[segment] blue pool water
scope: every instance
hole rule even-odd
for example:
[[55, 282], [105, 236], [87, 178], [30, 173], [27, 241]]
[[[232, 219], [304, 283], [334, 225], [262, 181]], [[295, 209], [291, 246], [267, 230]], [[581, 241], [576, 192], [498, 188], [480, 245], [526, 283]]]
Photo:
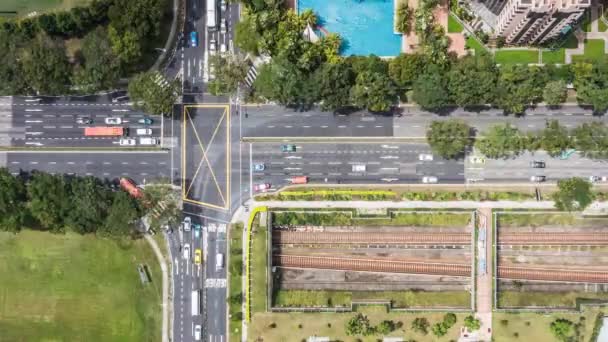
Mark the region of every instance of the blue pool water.
[[339, 34], [343, 40], [341, 54], [346, 56], [351, 55], [365, 55], [374, 54], [380, 56], [395, 56], [400, 53], [401, 43], [401, 35], [393, 33], [393, 13], [394, 9], [393, 0], [298, 0], [298, 11], [302, 12], [306, 9], [312, 9], [318, 16], [318, 24], [328, 31]]

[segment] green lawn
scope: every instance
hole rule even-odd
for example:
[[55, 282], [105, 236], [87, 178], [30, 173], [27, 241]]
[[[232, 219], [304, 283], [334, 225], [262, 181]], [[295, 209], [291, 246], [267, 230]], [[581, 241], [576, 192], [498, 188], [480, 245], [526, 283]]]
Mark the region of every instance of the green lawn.
[[470, 36], [469, 35], [466, 40], [465, 48], [474, 50], [476, 54], [479, 54], [488, 50], [478, 41], [474, 38]]
[[[26, 230], [16, 235], [0, 232], [0, 340], [9, 341], [160, 341], [161, 299], [161, 272], [155, 255], [144, 240], [124, 241], [119, 244], [111, 240], [99, 239], [92, 235], [82, 236], [70, 233], [63, 235], [54, 235], [49, 233]], [[139, 263], [147, 264], [153, 281], [142, 286], [136, 267]]]
[[498, 304], [499, 308], [534, 306], [572, 308], [576, 306], [577, 299], [586, 299], [593, 300], [597, 299], [604, 300], [608, 300], [608, 294], [604, 293], [565, 292], [535, 292], [529, 291], [525, 292], [505, 291], [498, 291]]
[[539, 52], [536, 48], [532, 50], [500, 50], [495, 53], [495, 59], [496, 63], [504, 65], [507, 64], [525, 64], [538, 63], [539, 57]]
[[34, 11], [43, 12], [58, 9], [68, 9], [80, 5], [84, 5], [90, 2], [92, 0], [2, 0], [0, 3], [0, 12], [17, 12], [17, 16], [24, 16]]
[[[260, 227], [259, 225], [254, 223], [251, 251], [251, 302], [251, 312], [252, 316], [257, 313], [266, 311], [267, 289], [266, 273], [267, 265], [267, 228]], [[260, 213], [259, 215], [258, 213], [256, 221], [259, 220]]]
[[243, 296], [242, 281], [243, 269], [242, 264], [243, 260], [242, 245], [243, 223], [239, 223], [232, 226], [231, 225], [229, 250], [230, 252], [228, 273], [229, 271], [229, 295], [230, 299], [229, 304], [229, 313], [230, 317], [229, 322], [229, 327], [230, 341], [239, 341], [241, 334], [241, 323], [243, 316], [242, 307], [242, 303], [232, 298], [238, 298]]
[[605, 58], [604, 47], [604, 41], [599, 39], [592, 39], [588, 40], [585, 40], [584, 53], [583, 55], [573, 55], [573, 62], [583, 61], [588, 60], [594, 60], [596, 61]]
[[542, 51], [542, 62], [545, 64], [564, 64], [565, 62], [565, 50], [564, 48], [560, 48], [553, 51], [549, 51], [549, 50]]
[[493, 340], [497, 342], [531, 341], [546, 342], [558, 341], [550, 331], [550, 323], [557, 319], [566, 319], [576, 324], [580, 322], [582, 325], [580, 330], [581, 334], [579, 341], [591, 341], [591, 337], [593, 329], [598, 313], [607, 312], [608, 308], [589, 307], [584, 309], [581, 313], [569, 313], [565, 312], [551, 313], [544, 312], [540, 313], [530, 313], [526, 312], [518, 313], [512, 313], [494, 312], [492, 316], [493, 322]]
[[350, 307], [352, 301], [362, 302], [367, 301], [392, 301], [394, 308], [422, 308], [445, 307], [454, 307], [467, 308], [471, 307], [470, 293], [465, 291], [449, 291], [435, 292], [413, 291], [317, 291], [295, 290], [280, 290], [275, 292], [274, 305], [280, 307], [298, 307], [325, 306], [329, 307], [342, 306]]
[[463, 27], [454, 17], [454, 15], [450, 13], [449, 17], [448, 18], [448, 33], [458, 33], [462, 32], [464, 28]]
[[601, 32], [606, 32], [604, 31], [608, 30], [608, 26], [603, 20], [599, 19], [598, 20], [598, 30]]
[[[497, 222], [500, 227], [535, 227], [547, 225], [570, 226], [577, 222], [577, 218], [574, 214], [562, 213], [510, 213], [506, 212], [504, 213], [498, 213], [498, 217]], [[579, 226], [580, 222], [578, 222]]]

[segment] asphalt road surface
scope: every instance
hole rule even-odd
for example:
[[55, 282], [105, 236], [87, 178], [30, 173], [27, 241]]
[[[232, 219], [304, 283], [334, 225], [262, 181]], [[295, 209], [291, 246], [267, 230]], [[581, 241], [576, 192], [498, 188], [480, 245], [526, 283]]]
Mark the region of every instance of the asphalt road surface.
[[[274, 190], [290, 183], [290, 179], [297, 176], [307, 176], [310, 183], [347, 184], [362, 184], [421, 183], [424, 176], [434, 176], [442, 183], [464, 183], [464, 162], [445, 160], [436, 156], [430, 161], [420, 161], [420, 154], [433, 154], [427, 144], [401, 143], [346, 144], [314, 143], [296, 143], [296, 152], [292, 153], [281, 152], [280, 143], [265, 143], [261, 144], [253, 143], [252, 148], [252, 155], [251, 164], [264, 164], [265, 169], [261, 171], [252, 171], [252, 182], [254, 186], [260, 184], [270, 184]], [[365, 165], [365, 171], [354, 171], [356, 165]]]
[[89, 151], [85, 153], [79, 152], [58, 152], [48, 151], [38, 152], [31, 151], [27, 152], [0, 152], [0, 167], [6, 166], [12, 174], [17, 174], [21, 171], [29, 172], [34, 170], [38, 170], [52, 173], [85, 176], [94, 176], [98, 178], [111, 180], [121, 177], [129, 177], [139, 184], [145, 184], [160, 179], [167, 180], [170, 176], [170, 162], [169, 153], [165, 151], [153, 152], [103, 152]]

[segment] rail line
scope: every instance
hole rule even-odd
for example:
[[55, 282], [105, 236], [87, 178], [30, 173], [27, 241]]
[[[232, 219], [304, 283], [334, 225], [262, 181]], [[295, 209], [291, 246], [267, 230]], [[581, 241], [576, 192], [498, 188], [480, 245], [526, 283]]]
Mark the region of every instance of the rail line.
[[471, 244], [471, 234], [467, 233], [399, 233], [377, 232], [304, 232], [282, 231], [278, 230], [273, 232], [273, 243], [278, 244], [363, 244], [396, 245], [467, 245]]
[[509, 279], [529, 280], [550, 281], [576, 282], [583, 283], [608, 283], [608, 272], [598, 271], [582, 271], [578, 270], [556, 269], [530, 268], [499, 266], [498, 269], [498, 278]]
[[502, 234], [498, 233], [498, 244], [501, 245], [608, 245], [608, 234], [604, 233], [512, 233]]
[[368, 258], [364, 259], [360, 258], [345, 258], [291, 255], [275, 254], [273, 257], [273, 265], [281, 267], [294, 268], [328, 269], [333, 270], [373, 272], [400, 273], [439, 275], [464, 276], [471, 276], [471, 264], [465, 264], [432, 263], [410, 262], [394, 260], [388, 260]]

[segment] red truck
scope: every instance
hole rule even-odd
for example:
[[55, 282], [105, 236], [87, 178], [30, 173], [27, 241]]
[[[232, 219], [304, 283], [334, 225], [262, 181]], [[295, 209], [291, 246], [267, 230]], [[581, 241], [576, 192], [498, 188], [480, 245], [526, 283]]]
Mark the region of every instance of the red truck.
[[132, 180], [128, 178], [120, 178], [120, 185], [122, 189], [129, 193], [132, 197], [137, 198], [141, 198], [143, 194], [140, 188], [138, 188]]
[[85, 127], [84, 130], [84, 135], [87, 136], [122, 136], [124, 135], [124, 131], [122, 127]]
[[297, 176], [291, 178], [290, 181], [291, 184], [304, 184], [308, 183], [308, 177], [306, 176]]

